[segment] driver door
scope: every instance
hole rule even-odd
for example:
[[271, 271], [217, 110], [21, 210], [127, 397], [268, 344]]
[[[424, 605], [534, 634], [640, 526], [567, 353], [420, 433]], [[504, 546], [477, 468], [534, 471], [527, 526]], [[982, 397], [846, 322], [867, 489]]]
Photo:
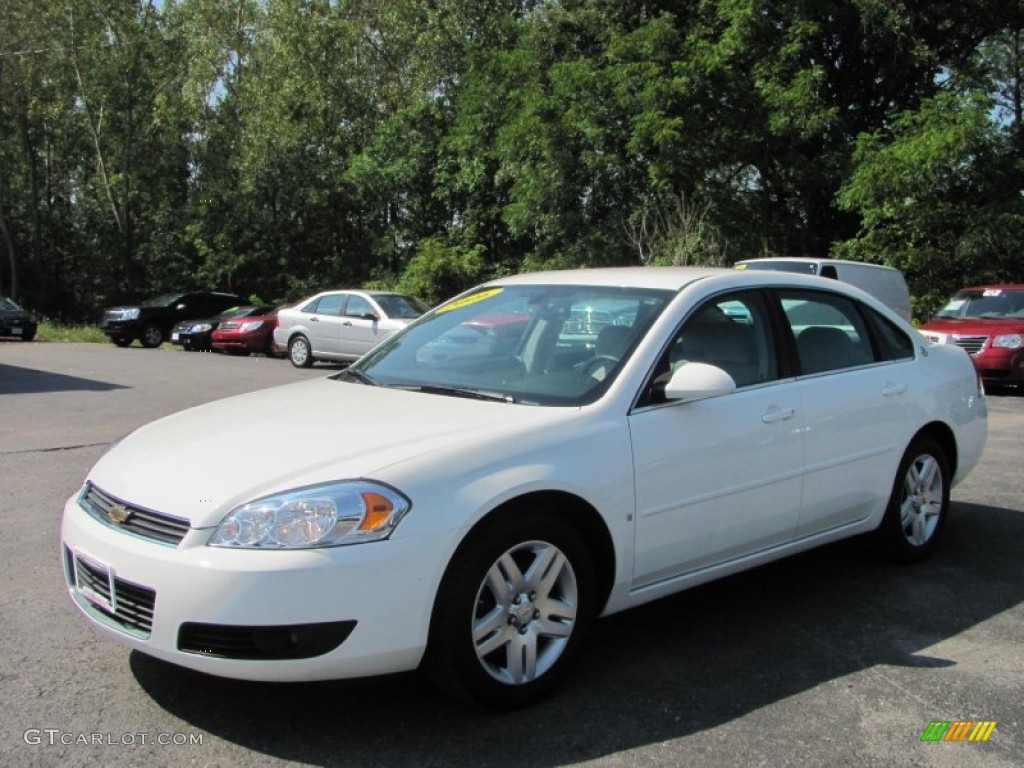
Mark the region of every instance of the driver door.
[[[644, 587], [791, 542], [799, 519], [803, 457], [800, 406], [792, 381], [780, 379], [776, 341], [765, 297], [757, 290], [710, 298], [693, 313], [681, 327], [652, 376], [647, 397], [629, 417], [633, 447], [637, 512], [633, 587]], [[698, 400], [667, 402], [657, 392], [674, 370], [689, 361], [712, 364], [728, 372], [738, 386], [732, 393]]]

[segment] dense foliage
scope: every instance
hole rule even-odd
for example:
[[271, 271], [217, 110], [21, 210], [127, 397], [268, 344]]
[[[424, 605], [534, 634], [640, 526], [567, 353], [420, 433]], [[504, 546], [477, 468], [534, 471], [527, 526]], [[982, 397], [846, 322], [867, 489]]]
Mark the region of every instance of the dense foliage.
[[764, 254], [829, 254], [891, 264], [904, 269], [923, 310], [960, 283], [1024, 278], [1018, 248], [1024, 237], [1021, 101], [1024, 3], [1010, 0], [199, 0], [0, 0], [0, 289], [47, 316], [89, 320], [102, 305], [177, 288], [222, 288], [282, 301], [334, 286], [398, 286], [435, 301], [485, 277], [527, 269], [609, 264], [718, 263]]

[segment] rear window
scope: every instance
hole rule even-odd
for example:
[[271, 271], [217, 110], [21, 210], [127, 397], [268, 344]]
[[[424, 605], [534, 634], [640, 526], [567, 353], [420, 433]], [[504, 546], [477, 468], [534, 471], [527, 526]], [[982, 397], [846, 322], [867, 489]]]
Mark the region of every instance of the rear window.
[[737, 268], [757, 270], [777, 271], [795, 273], [809, 275], [817, 275], [818, 262], [800, 262], [777, 260], [757, 260], [738, 265]]

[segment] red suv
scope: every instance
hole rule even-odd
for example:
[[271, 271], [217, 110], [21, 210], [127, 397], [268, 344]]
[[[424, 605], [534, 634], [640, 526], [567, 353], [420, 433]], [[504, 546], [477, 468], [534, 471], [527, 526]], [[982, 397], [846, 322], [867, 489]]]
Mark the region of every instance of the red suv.
[[933, 342], [957, 344], [970, 354], [978, 372], [988, 384], [1024, 384], [1024, 284], [1004, 284], [965, 288], [955, 293], [943, 308], [919, 329]]

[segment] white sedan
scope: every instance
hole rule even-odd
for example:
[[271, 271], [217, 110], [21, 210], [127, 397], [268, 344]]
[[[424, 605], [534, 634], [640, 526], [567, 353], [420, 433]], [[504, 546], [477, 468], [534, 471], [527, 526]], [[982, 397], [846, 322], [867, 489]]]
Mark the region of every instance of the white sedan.
[[[552, 689], [576, 657], [593, 619], [838, 539], [860, 535], [890, 558], [910, 562], [927, 556], [941, 537], [952, 489], [977, 463], [986, 437], [986, 401], [970, 359], [959, 347], [933, 345], [876, 299], [845, 283], [784, 273], [676, 268], [628, 268], [519, 275], [483, 285], [433, 310], [339, 374], [197, 407], [141, 428], [103, 456], [63, 512], [62, 555], [70, 598], [91, 624], [106, 635], [152, 656], [211, 674], [251, 680], [298, 681], [373, 675], [423, 667], [446, 690], [483, 707], [506, 709], [533, 703]], [[278, 446], [212, 472], [183, 476], [167, 468], [212, 461], [239, 444], [262, 444], [269, 433]], [[494, 339], [466, 354], [440, 352], [489, 333]]]

